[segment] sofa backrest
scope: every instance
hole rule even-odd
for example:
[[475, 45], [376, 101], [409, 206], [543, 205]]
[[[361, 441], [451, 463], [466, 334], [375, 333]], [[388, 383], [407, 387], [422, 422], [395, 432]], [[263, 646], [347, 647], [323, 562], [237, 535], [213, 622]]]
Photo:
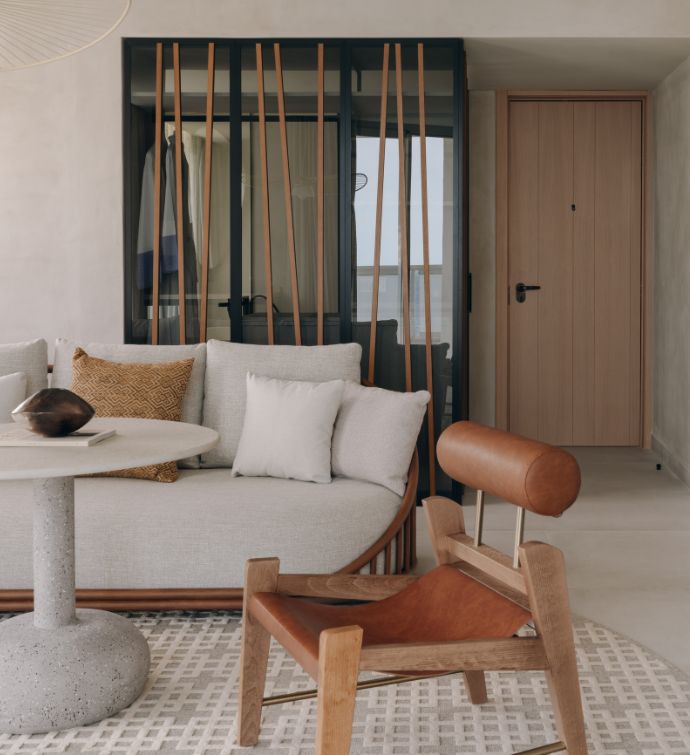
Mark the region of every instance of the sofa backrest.
[[17, 372], [23, 372], [27, 378], [26, 397], [47, 386], [47, 379], [48, 361], [47, 342], [43, 339], [9, 344], [0, 344], [0, 377]]
[[234, 460], [243, 426], [246, 397], [246, 376], [249, 372], [262, 376], [282, 379], [321, 382], [336, 379], [360, 381], [361, 346], [355, 343], [318, 346], [295, 346], [243, 344], [209, 340], [207, 344], [207, 359], [204, 391], [203, 424], [217, 431], [221, 436], [217, 446], [202, 457], [202, 467], [231, 467]]

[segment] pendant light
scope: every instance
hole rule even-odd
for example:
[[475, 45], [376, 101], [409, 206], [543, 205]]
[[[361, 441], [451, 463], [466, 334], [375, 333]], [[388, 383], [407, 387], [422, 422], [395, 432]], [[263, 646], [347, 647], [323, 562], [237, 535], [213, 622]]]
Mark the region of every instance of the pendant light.
[[131, 0], [0, 0], [0, 72], [25, 68], [60, 59], [92, 46], [110, 34], [121, 22], [130, 8]]

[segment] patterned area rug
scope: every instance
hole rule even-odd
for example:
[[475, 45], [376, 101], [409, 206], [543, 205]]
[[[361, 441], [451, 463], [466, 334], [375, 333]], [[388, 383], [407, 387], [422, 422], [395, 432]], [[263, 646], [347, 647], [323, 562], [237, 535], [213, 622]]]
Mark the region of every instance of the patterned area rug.
[[[152, 670], [147, 689], [137, 702], [117, 716], [93, 725], [45, 735], [0, 735], [1, 755], [42, 755], [48, 753], [88, 753], [92, 755], [228, 755], [246, 753], [261, 755], [301, 755], [313, 752], [316, 706], [313, 700], [266, 708], [260, 745], [251, 750], [234, 746], [234, 725], [240, 649], [240, 620], [235, 613], [132, 614], [132, 618], [148, 638], [152, 653]], [[456, 755], [460, 753], [509, 753], [557, 740], [543, 673], [491, 673], [486, 675], [490, 703], [476, 708], [468, 702], [460, 675], [360, 692], [356, 707], [352, 753], [367, 755]], [[690, 751], [690, 679], [647, 649], [593, 622], [578, 620], [575, 629], [591, 754], [622, 755], [687, 755]], [[269, 664], [267, 695], [313, 686], [289, 658], [274, 646]]]

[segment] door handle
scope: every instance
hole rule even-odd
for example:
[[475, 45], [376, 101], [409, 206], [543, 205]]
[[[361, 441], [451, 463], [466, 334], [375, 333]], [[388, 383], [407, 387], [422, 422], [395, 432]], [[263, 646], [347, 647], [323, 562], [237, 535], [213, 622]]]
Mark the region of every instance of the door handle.
[[526, 300], [526, 292], [540, 290], [542, 286], [536, 285], [528, 285], [522, 282], [518, 282], [515, 287], [516, 293], [516, 301], [519, 303], [524, 303]]

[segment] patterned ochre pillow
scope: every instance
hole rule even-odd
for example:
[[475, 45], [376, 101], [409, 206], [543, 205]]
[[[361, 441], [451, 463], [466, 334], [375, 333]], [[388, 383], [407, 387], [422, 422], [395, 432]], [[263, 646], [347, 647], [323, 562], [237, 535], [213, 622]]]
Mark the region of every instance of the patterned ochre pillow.
[[[82, 348], [76, 348], [73, 355], [73, 368], [72, 391], [86, 400], [94, 407], [97, 417], [119, 417], [142, 418], [179, 421], [181, 417], [181, 405], [191, 373], [194, 360], [189, 359], [172, 362], [150, 364], [113, 362], [89, 356]], [[104, 476], [110, 476], [147, 479], [163, 482], [174, 482], [178, 477], [177, 462], [159, 464], [108, 473]]]

